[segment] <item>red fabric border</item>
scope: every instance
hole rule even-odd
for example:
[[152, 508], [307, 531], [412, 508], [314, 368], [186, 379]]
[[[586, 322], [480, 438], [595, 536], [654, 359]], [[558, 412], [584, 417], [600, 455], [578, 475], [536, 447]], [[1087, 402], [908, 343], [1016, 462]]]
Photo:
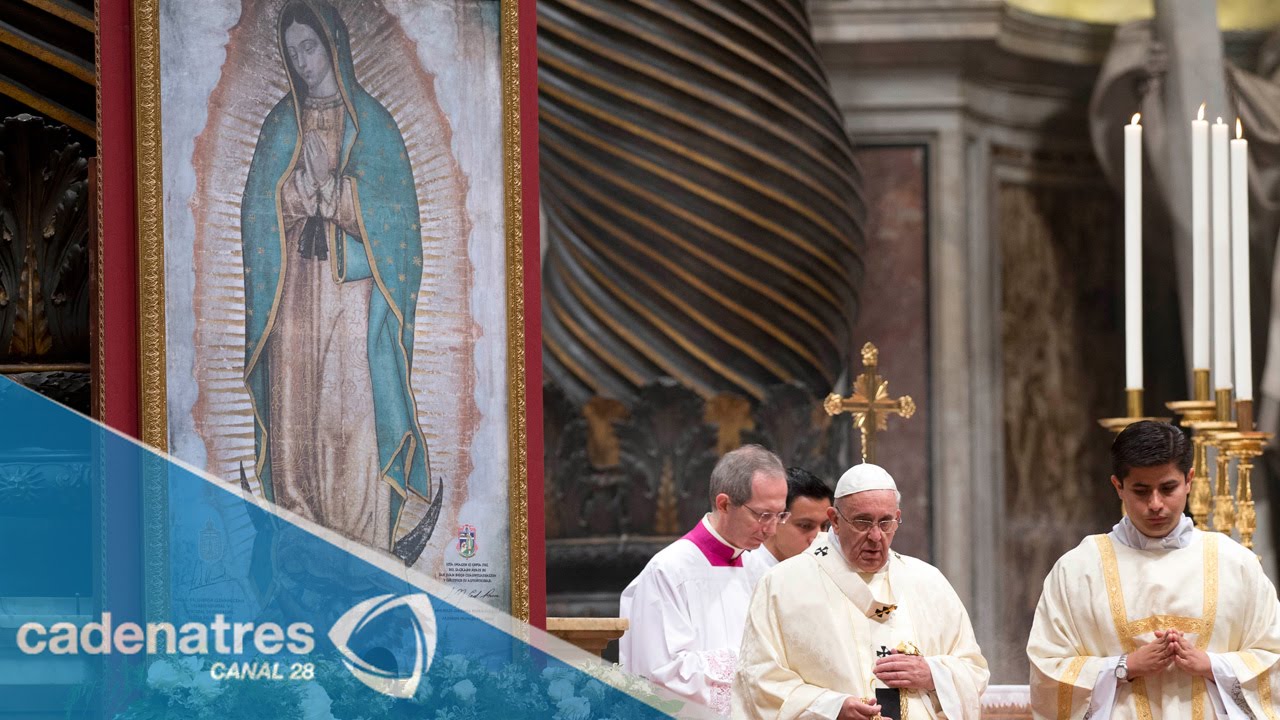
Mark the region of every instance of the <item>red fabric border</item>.
[[[135, 153], [133, 54], [131, 0], [97, 0], [96, 9], [98, 28], [98, 84], [97, 143], [99, 163], [101, 278], [97, 278], [97, 303], [90, 312], [101, 312], [100, 341], [92, 350], [96, 356], [92, 365], [98, 369], [92, 389], [100, 404], [98, 420], [133, 438], [140, 434], [140, 407], [138, 333]], [[122, 621], [144, 622], [141, 518], [142, 498], [114, 493], [110, 503], [112, 510], [99, 530], [107, 542], [99, 569], [101, 593], [110, 598], [114, 613]], [[113, 656], [107, 660], [102, 702], [108, 715], [124, 709], [130, 699], [120, 691], [127, 686], [124, 680], [141, 666], [137, 657]]]
[[136, 200], [133, 48], [130, 0], [100, 0], [98, 9], [99, 59], [98, 77], [100, 97], [98, 124], [98, 151], [101, 161], [103, 283], [101, 290], [104, 318], [100, 361], [105, 389], [105, 408], [102, 420], [116, 430], [137, 438], [140, 431], [140, 404], [139, 371], [138, 262], [136, 236]]

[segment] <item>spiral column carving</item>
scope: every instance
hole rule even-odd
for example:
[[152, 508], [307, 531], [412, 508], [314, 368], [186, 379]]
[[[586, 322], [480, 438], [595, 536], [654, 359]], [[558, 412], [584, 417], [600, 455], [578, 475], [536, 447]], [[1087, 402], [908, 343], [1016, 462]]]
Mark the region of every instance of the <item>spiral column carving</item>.
[[853, 150], [819, 61], [803, 0], [543, 0], [538, 3], [541, 175], [547, 246], [544, 262], [543, 336], [546, 377], [578, 405], [597, 395], [633, 403], [641, 386], [667, 376], [707, 399], [726, 392], [760, 402], [770, 386], [796, 382], [820, 394], [829, 390], [848, 363], [862, 271], [864, 205]]

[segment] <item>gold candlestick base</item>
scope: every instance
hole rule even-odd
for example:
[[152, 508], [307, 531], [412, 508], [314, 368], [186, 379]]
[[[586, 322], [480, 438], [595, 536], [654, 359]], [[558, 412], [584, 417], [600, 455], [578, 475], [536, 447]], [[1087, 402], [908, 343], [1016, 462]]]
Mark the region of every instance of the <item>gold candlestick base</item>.
[[[1191, 494], [1189, 504], [1197, 529], [1208, 530], [1214, 488], [1217, 473], [1211, 472], [1208, 460], [1208, 448], [1217, 447], [1216, 438], [1221, 434], [1237, 431], [1235, 423], [1209, 419], [1194, 421], [1188, 423], [1193, 431], [1193, 473]], [[1211, 412], [1211, 417], [1216, 417], [1216, 409]], [[1210, 406], [1216, 405], [1210, 400]], [[1219, 467], [1225, 463], [1218, 462]]]
[[1212, 489], [1211, 478], [1208, 468], [1206, 442], [1213, 432], [1231, 430], [1235, 427], [1229, 423], [1216, 423], [1217, 407], [1215, 400], [1209, 399], [1208, 371], [1199, 369], [1195, 371], [1195, 400], [1166, 402], [1167, 407], [1179, 416], [1179, 426], [1192, 430], [1193, 458], [1192, 487], [1188, 503], [1196, 528], [1207, 531], [1211, 505]]
[[1126, 408], [1128, 413], [1127, 417], [1104, 418], [1097, 420], [1103, 428], [1117, 434], [1133, 423], [1145, 420], [1157, 422], [1169, 422], [1171, 418], [1165, 417], [1153, 417], [1143, 416], [1143, 388], [1128, 388], [1126, 392]]
[[1233, 433], [1223, 433], [1215, 438], [1214, 444], [1218, 449], [1216, 460], [1216, 480], [1213, 498], [1213, 530], [1230, 535], [1235, 525], [1237, 514], [1237, 509], [1230, 492], [1229, 465], [1231, 458], [1227, 451], [1227, 436]]
[[[1251, 476], [1253, 459], [1262, 455], [1263, 449], [1273, 436], [1271, 433], [1252, 431], [1222, 433], [1216, 439], [1221, 454], [1238, 461], [1237, 470], [1237, 485], [1231, 517], [1234, 522], [1224, 530], [1220, 529], [1215, 521], [1215, 529], [1228, 533], [1233, 529], [1239, 531], [1241, 544], [1251, 549], [1256, 528], [1256, 514], [1252, 497]], [[1229, 492], [1218, 494], [1225, 495], [1225, 501], [1230, 504], [1232, 500]], [[1219, 477], [1219, 488], [1225, 486], [1225, 480]], [[1223, 499], [1219, 497], [1218, 502], [1222, 503]]]
[[1211, 400], [1186, 400], [1184, 401], [1173, 401], [1166, 403], [1166, 407], [1179, 416], [1179, 425], [1188, 428], [1192, 428], [1194, 423], [1199, 423], [1216, 420], [1216, 403]]

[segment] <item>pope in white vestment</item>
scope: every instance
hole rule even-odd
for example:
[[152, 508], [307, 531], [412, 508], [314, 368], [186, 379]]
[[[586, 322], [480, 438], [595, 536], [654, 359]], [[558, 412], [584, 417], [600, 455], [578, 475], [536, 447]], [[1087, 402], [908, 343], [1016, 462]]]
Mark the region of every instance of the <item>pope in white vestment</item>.
[[1191, 482], [1189, 445], [1178, 429], [1163, 423], [1142, 422], [1131, 426], [1118, 436], [1112, 450], [1116, 474], [1112, 479], [1128, 514], [1109, 534], [1090, 536], [1059, 559], [1045, 581], [1028, 644], [1033, 711], [1036, 718], [1185, 718], [1275, 719], [1280, 627], [1276, 592], [1255, 555], [1222, 533], [1198, 531], [1182, 513]]
[[[980, 697], [990, 677], [964, 606], [944, 576], [929, 564], [888, 550], [900, 517], [896, 487], [884, 469], [864, 464], [847, 471], [836, 488], [836, 505], [830, 513], [833, 525], [826, 538], [807, 552], [780, 563], [762, 578], [753, 595], [734, 685], [733, 717], [766, 719], [872, 717], [880, 708], [874, 703], [875, 688], [901, 688], [906, 718], [980, 718]], [[873, 497], [887, 504], [878, 511], [860, 500]]]
[[724, 716], [729, 712], [731, 685], [754, 579], [742, 562], [744, 550], [756, 548], [774, 533], [785, 512], [787, 487], [784, 468], [776, 456], [757, 446], [747, 446], [726, 454], [712, 472], [711, 487], [714, 509], [682, 538], [656, 554], [622, 594], [619, 614], [629, 620], [629, 628], [619, 641], [620, 663], [625, 670], [648, 679], [677, 695], [699, 703]]

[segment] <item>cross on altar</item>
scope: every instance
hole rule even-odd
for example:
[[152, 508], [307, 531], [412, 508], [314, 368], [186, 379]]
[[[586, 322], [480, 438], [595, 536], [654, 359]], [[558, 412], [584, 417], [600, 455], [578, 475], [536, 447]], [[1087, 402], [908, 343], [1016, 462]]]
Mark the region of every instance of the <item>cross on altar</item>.
[[906, 419], [914, 414], [916, 407], [911, 397], [905, 395], [895, 399], [889, 397], [887, 381], [878, 374], [878, 349], [869, 341], [863, 347], [861, 352], [864, 371], [856, 377], [851, 395], [846, 398], [832, 392], [822, 404], [827, 413], [832, 416], [847, 412], [851, 414], [855, 427], [861, 431], [862, 462], [875, 462], [875, 438], [877, 432], [887, 430], [887, 419], [892, 414], [897, 414]]

